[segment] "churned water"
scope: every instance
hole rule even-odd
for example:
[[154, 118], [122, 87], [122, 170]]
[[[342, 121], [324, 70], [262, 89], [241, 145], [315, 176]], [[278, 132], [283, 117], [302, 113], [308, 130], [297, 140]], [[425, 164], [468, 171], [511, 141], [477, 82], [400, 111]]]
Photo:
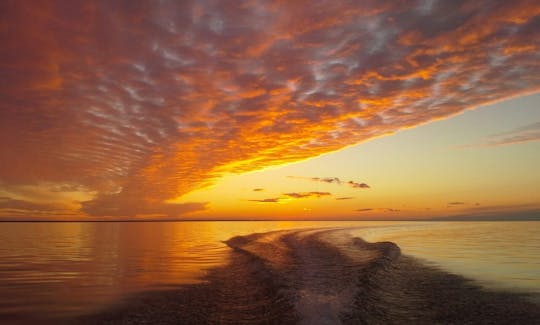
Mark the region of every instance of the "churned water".
[[[290, 295], [296, 297], [291, 304], [305, 322], [336, 323], [336, 319], [348, 314], [359, 296], [358, 287], [373, 285], [365, 275], [355, 289], [347, 285], [360, 274], [368, 274], [401, 253], [419, 258], [424, 263], [470, 278], [486, 288], [540, 294], [540, 222], [261, 222], [174, 222], [40, 223], [0, 223], [0, 320], [45, 319], [72, 317], [96, 312], [139, 293], [173, 289], [182, 285], [208, 282], [207, 272], [230, 262], [234, 251], [249, 253], [251, 264], [255, 260], [285, 284]], [[404, 271], [386, 277], [395, 277], [394, 286], [404, 286]], [[369, 242], [388, 241], [394, 243], [372, 245], [356, 238], [362, 238]], [[409, 309], [407, 314], [415, 318], [415, 310]], [[392, 289], [384, 294], [392, 296]]]

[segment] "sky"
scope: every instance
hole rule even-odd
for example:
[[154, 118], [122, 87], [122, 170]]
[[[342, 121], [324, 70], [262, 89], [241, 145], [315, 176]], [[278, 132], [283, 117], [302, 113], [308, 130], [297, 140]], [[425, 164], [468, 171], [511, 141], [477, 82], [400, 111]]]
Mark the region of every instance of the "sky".
[[536, 1], [275, 1], [1, 1], [0, 11], [0, 220], [219, 219], [375, 219], [494, 216], [512, 217], [540, 212], [540, 143], [540, 4]]

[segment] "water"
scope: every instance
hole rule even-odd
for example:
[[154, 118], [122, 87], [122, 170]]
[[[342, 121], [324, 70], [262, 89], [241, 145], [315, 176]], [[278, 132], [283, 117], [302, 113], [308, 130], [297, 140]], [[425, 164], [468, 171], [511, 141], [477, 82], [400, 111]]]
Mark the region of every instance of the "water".
[[540, 222], [416, 222], [406, 224], [357, 230], [352, 233], [369, 241], [390, 241], [398, 244], [403, 253], [423, 259], [426, 263], [438, 266], [448, 271], [468, 277], [487, 288], [519, 291], [540, 294]]
[[174, 288], [178, 285], [203, 282], [207, 270], [227, 262], [231, 249], [223, 242], [234, 236], [266, 232], [281, 229], [334, 227], [351, 227], [350, 234], [365, 238], [370, 241], [387, 240], [397, 243], [405, 254], [416, 256], [447, 270], [470, 277], [487, 288], [501, 288], [540, 294], [540, 222], [241, 222], [146, 222], [138, 223], [0, 223], [0, 320], [14, 320], [25, 314], [46, 318], [65, 317], [94, 312], [139, 292]]

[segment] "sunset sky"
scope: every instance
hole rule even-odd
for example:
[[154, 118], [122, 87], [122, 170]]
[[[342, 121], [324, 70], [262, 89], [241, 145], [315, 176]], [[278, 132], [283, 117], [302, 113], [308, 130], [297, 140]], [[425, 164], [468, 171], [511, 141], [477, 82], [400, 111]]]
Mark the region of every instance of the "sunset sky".
[[493, 216], [511, 218], [540, 214], [540, 5], [539, 1], [441, 1], [433, 0], [409, 1], [18, 1], [0, 1], [0, 220], [221, 219], [382, 219]]

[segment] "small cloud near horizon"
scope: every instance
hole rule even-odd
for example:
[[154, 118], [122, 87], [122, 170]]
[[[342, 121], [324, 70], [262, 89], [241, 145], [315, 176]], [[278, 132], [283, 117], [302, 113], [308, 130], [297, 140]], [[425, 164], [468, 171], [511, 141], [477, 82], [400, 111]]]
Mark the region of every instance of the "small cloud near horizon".
[[296, 199], [319, 198], [326, 196], [330, 196], [333, 195], [329, 192], [310, 191], [312, 192], [297, 192], [283, 193], [281, 197], [268, 198], [262, 199], [251, 199], [247, 201], [261, 203], [278, 203], [287, 200]]
[[299, 199], [300, 198], [307, 198], [314, 197], [319, 198], [325, 196], [331, 196], [332, 194], [328, 192], [323, 192], [314, 191], [310, 192], [300, 192], [284, 193], [283, 195], [287, 196], [286, 197]]
[[337, 197], [339, 198], [335, 198], [335, 200], [348, 200], [356, 198], [354, 197]]
[[460, 201], [454, 201], [452, 202], [448, 202], [447, 205], [448, 208], [459, 206], [469, 206], [473, 205], [477, 207], [481, 205], [479, 202], [472, 203]]
[[342, 185], [344, 184], [349, 186], [353, 188], [357, 188], [366, 189], [370, 188], [369, 184], [357, 182], [351, 180], [347, 181], [344, 181], [337, 177], [313, 177], [291, 176], [287, 176], [288, 178], [306, 180], [310, 181], [327, 183], [334, 184]]
[[365, 189], [366, 188], [370, 188], [370, 186], [365, 183], [357, 183], [353, 181], [348, 181], [347, 184], [352, 187], [355, 188], [361, 188]]
[[264, 199], [251, 199], [247, 201], [262, 203], [277, 203], [281, 201], [283, 199], [281, 198], [268, 198]]
[[360, 208], [362, 209], [357, 209], [354, 211], [361, 212], [377, 211], [388, 212], [399, 212], [402, 210], [390, 208]]

